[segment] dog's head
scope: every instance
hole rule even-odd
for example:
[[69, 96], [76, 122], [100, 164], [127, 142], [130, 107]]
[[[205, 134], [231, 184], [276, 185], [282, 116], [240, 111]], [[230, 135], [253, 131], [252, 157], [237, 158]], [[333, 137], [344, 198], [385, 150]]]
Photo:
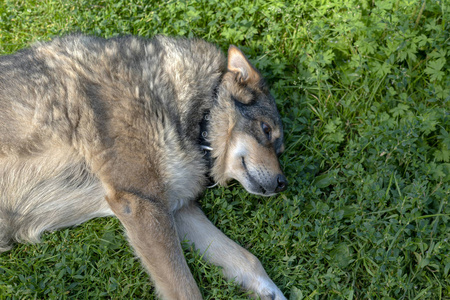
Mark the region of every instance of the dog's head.
[[286, 189], [287, 181], [280, 167], [278, 157], [284, 150], [282, 125], [275, 101], [259, 72], [254, 68], [238, 48], [231, 46], [228, 51], [228, 69], [218, 90], [218, 105], [211, 111], [210, 140], [213, 150], [214, 164], [212, 170], [213, 177], [219, 184], [225, 184], [232, 179], [238, 180], [248, 192], [266, 196], [273, 195]]

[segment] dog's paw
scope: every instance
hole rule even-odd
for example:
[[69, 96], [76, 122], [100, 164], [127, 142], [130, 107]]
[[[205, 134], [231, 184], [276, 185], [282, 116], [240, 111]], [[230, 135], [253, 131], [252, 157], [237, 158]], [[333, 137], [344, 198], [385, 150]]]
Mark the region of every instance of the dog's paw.
[[277, 291], [272, 291], [272, 293], [268, 294], [259, 295], [258, 294], [257, 299], [266, 300], [287, 300], [286, 298], [278, 288], [277, 287]]
[[235, 282], [240, 284], [245, 290], [250, 291], [250, 297], [255, 299], [270, 300], [286, 300], [286, 298], [281, 291], [270, 278], [265, 271], [261, 263], [254, 255], [243, 249], [240, 253], [245, 258], [240, 261], [241, 263], [232, 268], [224, 269], [226, 277], [234, 280]]
[[267, 295], [259, 295], [255, 298], [257, 299], [266, 300], [286, 300], [286, 299], [282, 293], [275, 293], [274, 291], [274, 293]]
[[254, 287], [254, 294], [251, 296], [256, 299], [267, 300], [286, 300], [286, 298], [281, 291], [272, 281], [272, 280], [264, 278], [265, 279], [259, 279], [256, 287]]

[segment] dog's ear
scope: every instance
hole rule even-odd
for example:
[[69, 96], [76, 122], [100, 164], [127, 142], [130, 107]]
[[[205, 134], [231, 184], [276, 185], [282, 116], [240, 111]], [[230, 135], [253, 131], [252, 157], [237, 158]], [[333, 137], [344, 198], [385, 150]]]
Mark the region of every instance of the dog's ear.
[[232, 72], [236, 73], [237, 80], [242, 83], [255, 83], [259, 82], [260, 78], [260, 74], [250, 63], [240, 49], [233, 45], [231, 45], [228, 50], [228, 70]]

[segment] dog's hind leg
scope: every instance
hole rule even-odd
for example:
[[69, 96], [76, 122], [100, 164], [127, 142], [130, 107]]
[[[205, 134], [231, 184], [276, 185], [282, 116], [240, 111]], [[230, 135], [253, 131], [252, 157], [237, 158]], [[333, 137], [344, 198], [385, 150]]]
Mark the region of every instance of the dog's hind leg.
[[255, 293], [254, 297], [260, 297], [260, 299], [275, 299], [277, 300], [286, 299], [278, 288], [268, 276], [259, 260], [252, 254], [240, 246], [230, 239], [209, 221], [199, 207], [193, 204], [182, 208], [176, 213], [175, 217], [178, 233], [181, 240], [188, 239], [200, 252], [204, 254], [204, 258], [208, 261], [223, 268], [224, 275], [230, 279], [234, 279], [238, 282], [245, 288]]
[[87, 168], [79, 158], [66, 149], [53, 149], [52, 153], [46, 153], [38, 156], [23, 158], [8, 158], [0, 159], [0, 252], [8, 250], [11, 246], [11, 242], [38, 242], [40, 234], [44, 231], [52, 231], [59, 228], [77, 225], [95, 217], [113, 215], [104, 197], [106, 193], [100, 182]]

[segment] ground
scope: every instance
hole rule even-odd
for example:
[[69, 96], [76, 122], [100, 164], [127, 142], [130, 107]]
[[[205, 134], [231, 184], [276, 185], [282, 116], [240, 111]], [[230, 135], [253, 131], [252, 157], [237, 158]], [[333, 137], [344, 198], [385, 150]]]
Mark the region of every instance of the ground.
[[[148, 2], [144, 1], [64, 1], [49, 0], [45, 1], [6, 1], [0, 4], [0, 54], [11, 53], [33, 43], [71, 32], [82, 32], [107, 37], [119, 34], [135, 34], [146, 37], [162, 34], [202, 37], [226, 50], [231, 43], [239, 46], [268, 80], [285, 124], [286, 150], [280, 159], [290, 183], [289, 189], [277, 197], [263, 198], [249, 195], [238, 184], [208, 190], [200, 200], [206, 214], [226, 234], [260, 258], [268, 273], [289, 299], [444, 299], [450, 297], [450, 208], [449, 204], [450, 170], [450, 6], [448, 1], [384, 0], [347, 0], [270, 1], [233, 0]], [[124, 299], [154, 297], [148, 278], [126, 243], [121, 226], [115, 218], [93, 220], [79, 227], [44, 235], [42, 244], [20, 245], [0, 256], [0, 299], [95, 299], [99, 298]], [[195, 252], [186, 252], [187, 260], [205, 299], [248, 299], [237, 286], [226, 282], [220, 274], [220, 269], [206, 265]]]

